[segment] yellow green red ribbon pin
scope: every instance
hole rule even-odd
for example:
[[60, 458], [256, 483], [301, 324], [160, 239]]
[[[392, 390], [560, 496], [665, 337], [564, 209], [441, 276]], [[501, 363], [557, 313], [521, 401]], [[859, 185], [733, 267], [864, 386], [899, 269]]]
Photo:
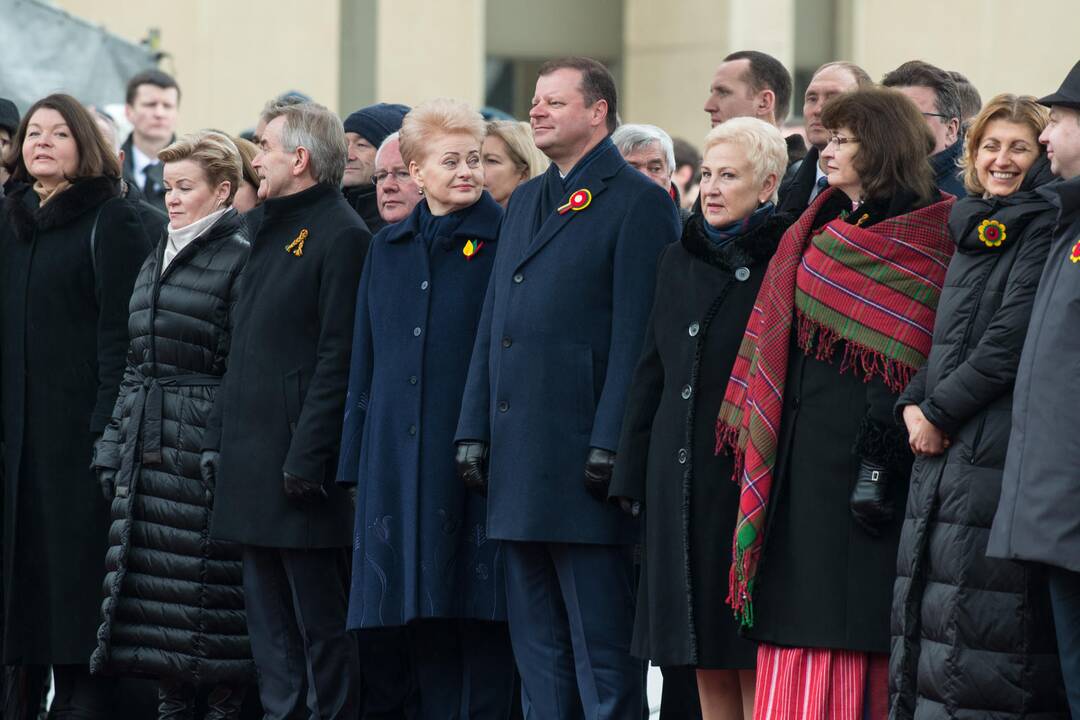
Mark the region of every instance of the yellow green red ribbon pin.
[[468, 240], [463, 248], [462, 253], [467, 260], [472, 260], [484, 245], [484, 241]]
[[567, 203], [561, 206], [557, 210], [558, 214], [562, 215], [570, 211], [582, 211], [590, 205], [592, 198], [591, 192], [587, 188], [583, 188], [572, 193]]
[[1079, 238], [1073, 246], [1070, 254], [1070, 258], [1071, 262], [1076, 263], [1080, 263], [1080, 240]]
[[1006, 238], [1006, 228], [1004, 224], [997, 220], [989, 219], [984, 219], [977, 228], [977, 234], [980, 241], [985, 245], [989, 247], [1000, 247]]

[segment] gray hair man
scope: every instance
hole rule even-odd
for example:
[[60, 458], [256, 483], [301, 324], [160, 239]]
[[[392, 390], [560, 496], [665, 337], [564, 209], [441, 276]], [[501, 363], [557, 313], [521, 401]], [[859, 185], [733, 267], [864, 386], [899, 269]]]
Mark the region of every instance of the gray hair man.
[[400, 150], [400, 137], [398, 131], [386, 136], [375, 155], [375, 168], [372, 178], [376, 191], [377, 206], [380, 217], [388, 225], [402, 221], [408, 216], [419, 202], [421, 197], [419, 189], [408, 170], [402, 158]]
[[347, 560], [352, 541], [353, 507], [345, 490], [334, 483], [349, 366], [356, 292], [371, 234], [342, 196], [339, 188], [347, 157], [342, 121], [323, 106], [305, 102], [291, 106], [271, 105], [263, 114], [265, 125], [253, 166], [260, 179], [261, 219], [253, 234], [243, 293], [236, 301], [228, 368], [205, 434], [201, 468], [207, 487], [215, 487], [215, 512], [211, 527], [212, 539], [239, 543], [243, 552], [243, 583], [251, 649], [260, 675], [259, 692], [266, 719], [300, 717], [307, 702], [322, 718], [352, 718], [358, 715], [359, 666], [355, 643], [346, 633]]
[[667, 132], [657, 126], [648, 124], [625, 124], [620, 126], [611, 134], [611, 139], [627, 163], [653, 181], [669, 194], [679, 210], [681, 220], [685, 222], [692, 211], [683, 208], [678, 189], [672, 179], [675, 167], [674, 142]]

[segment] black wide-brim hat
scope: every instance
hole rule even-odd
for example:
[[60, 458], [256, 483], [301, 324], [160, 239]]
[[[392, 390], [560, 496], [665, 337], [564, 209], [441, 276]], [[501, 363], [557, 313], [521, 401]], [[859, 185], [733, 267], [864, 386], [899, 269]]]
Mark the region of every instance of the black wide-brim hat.
[[1080, 109], [1080, 61], [1078, 61], [1069, 72], [1058, 91], [1039, 99], [1039, 103], [1045, 106], [1063, 106]]

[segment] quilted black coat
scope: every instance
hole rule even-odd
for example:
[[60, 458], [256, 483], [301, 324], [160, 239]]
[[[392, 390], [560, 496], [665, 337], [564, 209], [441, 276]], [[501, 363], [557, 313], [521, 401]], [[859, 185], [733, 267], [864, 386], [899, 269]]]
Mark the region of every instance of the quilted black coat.
[[238, 292], [238, 278], [250, 249], [242, 220], [231, 210], [182, 250], [161, 273], [164, 239], [142, 267], [130, 301], [128, 362], [112, 419], [96, 449], [95, 466], [118, 469], [104, 584], [103, 618], [91, 671], [176, 677], [198, 684], [237, 683], [255, 679], [246, 626], [239, 546], [210, 541], [209, 531], [215, 488], [200, 480], [199, 461], [205, 429], [228, 358], [232, 312]]
[[1031, 168], [1021, 189], [1005, 198], [968, 197], [955, 204], [949, 225], [958, 247], [949, 268], [939, 305], [930, 357], [897, 402], [898, 415], [907, 405], [918, 404], [929, 421], [945, 432], [952, 444], [942, 456], [919, 458], [914, 467], [899, 549], [892, 615], [891, 718], [929, 720], [940, 718], [1051, 719], [1068, 717], [1045, 584], [1037, 565], [986, 558], [987, 538], [998, 503], [1010, 431], [1013, 386], [1039, 280], [1051, 240], [1055, 211], [1034, 189], [1052, 178], [1044, 158]]

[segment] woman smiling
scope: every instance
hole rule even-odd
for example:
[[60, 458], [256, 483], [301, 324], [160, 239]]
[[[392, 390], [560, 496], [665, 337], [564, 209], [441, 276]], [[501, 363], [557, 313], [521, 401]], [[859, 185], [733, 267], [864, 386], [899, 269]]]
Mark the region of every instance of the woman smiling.
[[[929, 359], [898, 400], [897, 408], [907, 426], [909, 446], [917, 456], [900, 547], [893, 610], [892, 684], [896, 699], [894, 718], [945, 717], [945, 713], [975, 716], [1064, 718], [1068, 716], [1044, 576], [1036, 566], [986, 557], [988, 534], [998, 502], [1010, 431], [1013, 385], [1043, 265], [1049, 250], [1057, 210], [1037, 190], [1054, 179], [1039, 139], [1049, 114], [1034, 98], [999, 94], [972, 120], [964, 154], [965, 184], [971, 194], [954, 205], [949, 223], [957, 248], [945, 280]], [[996, 682], [1007, 677], [1016, 683]]]

